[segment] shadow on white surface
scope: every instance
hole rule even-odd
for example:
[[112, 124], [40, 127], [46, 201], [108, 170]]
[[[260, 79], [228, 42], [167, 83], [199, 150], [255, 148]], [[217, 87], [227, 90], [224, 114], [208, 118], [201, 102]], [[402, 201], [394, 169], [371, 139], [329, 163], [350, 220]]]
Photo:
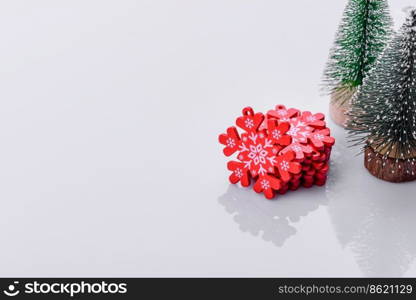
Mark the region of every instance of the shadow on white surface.
[[390, 183], [378, 179], [369, 174], [363, 164], [363, 155], [355, 156], [360, 149], [348, 147], [345, 130], [338, 128], [332, 132], [337, 138], [337, 143], [332, 153], [331, 166], [331, 174], [326, 186], [328, 201], [328, 210], [338, 239], [342, 247], [351, 249], [359, 267], [365, 276], [372, 276], [381, 277], [392, 276], [396, 277], [404, 275], [410, 266], [416, 255], [416, 237], [415, 233], [416, 223], [416, 186], [414, 182], [399, 184]]
[[263, 240], [273, 242], [273, 244], [279, 247], [283, 246], [287, 239], [297, 233], [296, 229], [293, 225], [301, 220], [301, 217], [305, 217], [311, 212], [326, 204], [325, 188], [315, 186], [309, 189], [301, 188], [295, 192], [290, 191], [283, 195], [277, 195], [276, 199], [270, 200], [265, 199], [263, 195], [257, 194], [250, 188], [244, 188], [230, 184], [225, 194], [218, 198], [219, 203], [225, 207], [226, 211], [232, 215], [235, 222], [239, 225], [239, 229], [244, 232], [248, 232], [255, 236], [261, 236]]

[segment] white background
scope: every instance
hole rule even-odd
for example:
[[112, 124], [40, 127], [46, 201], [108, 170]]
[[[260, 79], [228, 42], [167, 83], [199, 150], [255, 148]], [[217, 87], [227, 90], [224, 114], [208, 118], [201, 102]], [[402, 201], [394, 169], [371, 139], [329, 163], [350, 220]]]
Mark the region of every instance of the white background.
[[[216, 137], [233, 123], [243, 107], [250, 105], [257, 111], [266, 111], [279, 103], [316, 112], [327, 112], [328, 97], [321, 97], [317, 88], [346, 0], [288, 1], [262, 0], [156, 1], [127, 0], [121, 1], [16, 1], [0, 2], [0, 237], [0, 276], [416, 276], [416, 214], [415, 183], [391, 184], [372, 178], [363, 167], [362, 158], [355, 156], [358, 150], [346, 148], [345, 133], [331, 122], [332, 134], [338, 139], [333, 153], [330, 177], [326, 187], [299, 190], [269, 202], [251, 190], [228, 185], [226, 161]], [[404, 17], [401, 8], [414, 2], [410, 0], [390, 0], [390, 6], [398, 28]]]

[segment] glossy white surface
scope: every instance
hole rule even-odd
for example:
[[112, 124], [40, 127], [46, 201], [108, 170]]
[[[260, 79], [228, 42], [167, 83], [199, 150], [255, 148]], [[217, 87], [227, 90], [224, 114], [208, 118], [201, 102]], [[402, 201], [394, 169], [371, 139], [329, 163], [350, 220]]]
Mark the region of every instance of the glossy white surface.
[[[0, 50], [0, 129], [0, 237], [0, 276], [416, 276], [416, 208], [416, 183], [393, 184], [380, 181], [368, 175], [356, 150], [346, 148], [345, 131], [329, 123], [337, 140], [333, 153], [330, 177], [326, 187], [298, 190], [271, 202], [249, 190], [230, 185], [217, 135], [231, 124], [245, 105], [264, 111], [280, 103], [306, 110], [327, 112], [328, 98], [319, 96], [319, 81], [345, 2], [340, 0], [260, 1], [221, 0], [199, 1], [92, 1], [9, 1], [0, 3], [0, 34], [3, 46]], [[390, 4], [396, 21], [401, 22], [401, 8], [414, 0], [391, 0]]]

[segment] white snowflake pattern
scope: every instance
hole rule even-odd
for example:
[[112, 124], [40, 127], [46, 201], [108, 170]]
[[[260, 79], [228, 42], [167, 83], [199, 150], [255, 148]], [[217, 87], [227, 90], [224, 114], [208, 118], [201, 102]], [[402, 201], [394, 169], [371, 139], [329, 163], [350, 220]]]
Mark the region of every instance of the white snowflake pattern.
[[302, 148], [298, 145], [294, 145], [291, 147], [293, 151], [298, 152], [302, 151]]
[[280, 162], [280, 166], [282, 170], [287, 171], [289, 170], [289, 163], [286, 161], [284, 160]]
[[300, 130], [300, 128], [299, 127], [291, 126], [290, 130], [286, 133], [289, 135], [293, 137], [295, 137], [298, 133]]
[[323, 140], [324, 139], [324, 135], [320, 134], [316, 134], [314, 137], [319, 140]]
[[245, 122], [245, 126], [250, 129], [254, 127], [254, 123], [253, 120], [249, 119], [246, 119]]
[[260, 182], [263, 189], [266, 190], [270, 188], [270, 184], [268, 180], [264, 179], [262, 180], [260, 181], [262, 182]]
[[232, 148], [236, 146], [235, 140], [232, 138], [228, 138], [226, 142], [228, 147]]
[[239, 178], [242, 178], [243, 176], [243, 172], [241, 168], [237, 168], [235, 171], [235, 175]]
[[277, 114], [280, 116], [285, 116], [287, 114], [286, 110], [282, 109], [281, 110], [277, 110]]
[[248, 157], [253, 161], [255, 165], [261, 164], [265, 164], [266, 162], [266, 158], [268, 154], [267, 150], [263, 149], [263, 146], [260, 144], [256, 145], [258, 146], [250, 145], [249, 150], [250, 148], [250, 154], [249, 152]]
[[[252, 132], [248, 135], [243, 137], [243, 143], [239, 144], [240, 154], [238, 155], [238, 159], [245, 163], [245, 168], [249, 169], [252, 175], [256, 176], [259, 174], [263, 175], [269, 172], [273, 172], [269, 170], [276, 162], [276, 152], [274, 147], [272, 141], [266, 138], [264, 134], [262, 139], [260, 134], [256, 134]], [[244, 137], [247, 139], [244, 141]]]
[[306, 118], [308, 122], [315, 122], [316, 121], [316, 117], [312, 115], [310, 116], [309, 116]]
[[276, 138], [276, 140], [281, 138], [281, 134], [280, 130], [275, 129], [275, 130], [272, 131], [272, 135], [275, 140]]
[[292, 142], [306, 142], [306, 138], [311, 134], [312, 128], [308, 126], [303, 122], [296, 119], [292, 119], [291, 121], [290, 119], [290, 130], [286, 133], [292, 137]]

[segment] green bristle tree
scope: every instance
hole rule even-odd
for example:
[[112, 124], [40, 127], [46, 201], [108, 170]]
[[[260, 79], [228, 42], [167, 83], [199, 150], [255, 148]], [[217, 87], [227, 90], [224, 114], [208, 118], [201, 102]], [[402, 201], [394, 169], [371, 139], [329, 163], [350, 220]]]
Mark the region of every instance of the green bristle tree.
[[324, 73], [323, 85], [325, 90], [330, 94], [339, 93], [338, 97], [333, 97], [333, 101], [338, 102], [341, 106], [348, 98], [343, 95], [352, 95], [356, 88], [362, 84], [363, 80], [370, 70], [378, 57], [385, 47], [392, 33], [392, 23], [387, 2], [386, 0], [349, 0], [336, 36], [335, 43], [330, 52], [329, 60]]

